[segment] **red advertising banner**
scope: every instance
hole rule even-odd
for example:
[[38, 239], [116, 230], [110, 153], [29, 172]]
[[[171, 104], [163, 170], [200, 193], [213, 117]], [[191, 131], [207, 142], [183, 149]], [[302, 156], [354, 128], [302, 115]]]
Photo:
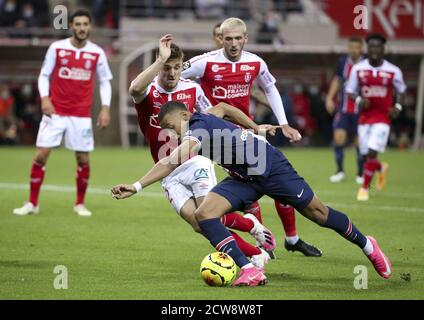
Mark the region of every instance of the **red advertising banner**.
[[[424, 39], [424, 0], [322, 0], [324, 10], [334, 22], [338, 24], [340, 36], [345, 37], [356, 35], [364, 35], [369, 33], [378, 32], [392, 39]], [[363, 25], [366, 20], [368, 29], [358, 28], [358, 23]]]

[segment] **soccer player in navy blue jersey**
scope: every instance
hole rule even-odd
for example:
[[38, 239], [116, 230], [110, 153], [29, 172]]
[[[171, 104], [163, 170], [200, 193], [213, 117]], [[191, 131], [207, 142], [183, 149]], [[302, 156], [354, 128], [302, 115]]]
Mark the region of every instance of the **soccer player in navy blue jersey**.
[[176, 168], [195, 154], [200, 154], [213, 160], [231, 172], [231, 176], [218, 183], [207, 195], [202, 203], [196, 211], [196, 217], [203, 234], [217, 250], [228, 253], [241, 269], [239, 277], [232, 285], [239, 286], [254, 286], [266, 284], [264, 270], [254, 267], [240, 250], [228, 230], [222, 225], [220, 217], [229, 212], [238, 210], [266, 195], [274, 199], [293, 206], [303, 215], [323, 227], [332, 229], [361, 248], [372, 263], [377, 272], [384, 278], [389, 278], [391, 274], [391, 263], [381, 250], [373, 237], [363, 235], [345, 214], [326, 206], [318, 199], [304, 179], [299, 175], [280, 151], [269, 144], [265, 137], [254, 133], [263, 132], [275, 133], [276, 127], [265, 125], [259, 126], [238, 109], [224, 106], [209, 109], [207, 113], [190, 113], [183, 104], [173, 100], [163, 105], [157, 119], [163, 129], [172, 130], [181, 138], [181, 144], [170, 156], [161, 160], [143, 177], [133, 184], [121, 184], [111, 188], [112, 196], [117, 199], [127, 198], [167, 176]]

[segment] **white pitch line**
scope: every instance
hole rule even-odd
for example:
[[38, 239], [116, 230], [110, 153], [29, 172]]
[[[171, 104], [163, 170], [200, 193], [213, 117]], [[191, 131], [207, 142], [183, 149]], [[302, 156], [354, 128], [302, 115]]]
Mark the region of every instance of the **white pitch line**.
[[[326, 204], [331, 206], [345, 208], [357, 209], [361, 209], [387, 211], [418, 213], [424, 213], [424, 208], [411, 207], [389, 206], [373, 205], [368, 203], [360, 204], [344, 203], [330, 202], [326, 202]], [[49, 185], [47, 184], [42, 186], [42, 191], [63, 192], [70, 192], [75, 193], [75, 186], [69, 186]], [[0, 183], [0, 189], [26, 190], [30, 189], [28, 184], [6, 183]], [[106, 188], [102, 187], [88, 187], [88, 193], [92, 194], [101, 195], [110, 195], [110, 190]], [[148, 197], [164, 197], [164, 193], [156, 191], [151, 192], [147, 191], [143, 191], [141, 195]], [[273, 203], [273, 199], [265, 198], [260, 201], [269, 204]]]

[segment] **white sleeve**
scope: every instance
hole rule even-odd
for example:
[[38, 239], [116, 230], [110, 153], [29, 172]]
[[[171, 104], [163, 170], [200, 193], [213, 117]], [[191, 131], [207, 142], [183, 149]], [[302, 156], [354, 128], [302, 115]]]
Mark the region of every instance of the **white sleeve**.
[[49, 90], [50, 88], [50, 76], [52, 73], [54, 69], [56, 62], [56, 49], [54, 45], [52, 43], [48, 49], [44, 59], [38, 80], [38, 87], [39, 93], [41, 97], [49, 96], [50, 94]]
[[150, 92], [151, 90], [152, 84], [151, 82], [144, 92], [139, 95], [131, 95], [132, 99], [134, 103], [139, 103], [143, 101]]
[[400, 93], [400, 94], [405, 92], [407, 87], [404, 81], [402, 72], [400, 69], [396, 69], [395, 73], [394, 74], [393, 85], [398, 93]]
[[268, 67], [265, 62], [262, 59], [260, 62], [260, 70], [258, 75], [257, 78], [258, 85], [265, 91], [266, 89], [270, 87], [275, 86], [276, 80], [269, 71]]
[[196, 110], [202, 113], [206, 112], [206, 110], [212, 106], [209, 100], [205, 95], [203, 89], [199, 86], [201, 85], [196, 85]]
[[276, 117], [278, 121], [279, 125], [284, 125], [288, 124], [288, 123], [284, 108], [280, 93], [278, 91], [275, 85], [265, 87], [264, 91], [272, 110]]
[[108, 63], [107, 58], [103, 50], [100, 53], [97, 63], [97, 75], [100, 83], [101, 82], [113, 79], [113, 77]]
[[41, 73], [40, 74], [38, 78], [38, 88], [40, 96], [41, 97], [45, 97], [50, 95], [50, 90], [49, 92], [50, 85], [50, 81], [49, 76], [48, 76]]
[[358, 71], [358, 69], [354, 66], [353, 66], [351, 71], [347, 82], [345, 86], [345, 92], [348, 94], [357, 94], [359, 90]]
[[183, 63], [183, 70], [180, 76], [186, 79], [202, 78], [204, 74], [207, 61], [203, 54], [199, 56], [193, 57], [193, 58]]
[[111, 80], [104, 80], [99, 83], [99, 85], [101, 104], [102, 106], [106, 106], [111, 107], [112, 89], [110, 81]]

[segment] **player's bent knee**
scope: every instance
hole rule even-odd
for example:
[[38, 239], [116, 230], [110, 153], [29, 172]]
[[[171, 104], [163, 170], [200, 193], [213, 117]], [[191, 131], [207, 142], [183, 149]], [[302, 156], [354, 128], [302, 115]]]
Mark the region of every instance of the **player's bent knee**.
[[338, 130], [335, 131], [334, 136], [334, 143], [338, 146], [343, 146], [346, 142], [346, 132], [343, 130], [338, 129]]

